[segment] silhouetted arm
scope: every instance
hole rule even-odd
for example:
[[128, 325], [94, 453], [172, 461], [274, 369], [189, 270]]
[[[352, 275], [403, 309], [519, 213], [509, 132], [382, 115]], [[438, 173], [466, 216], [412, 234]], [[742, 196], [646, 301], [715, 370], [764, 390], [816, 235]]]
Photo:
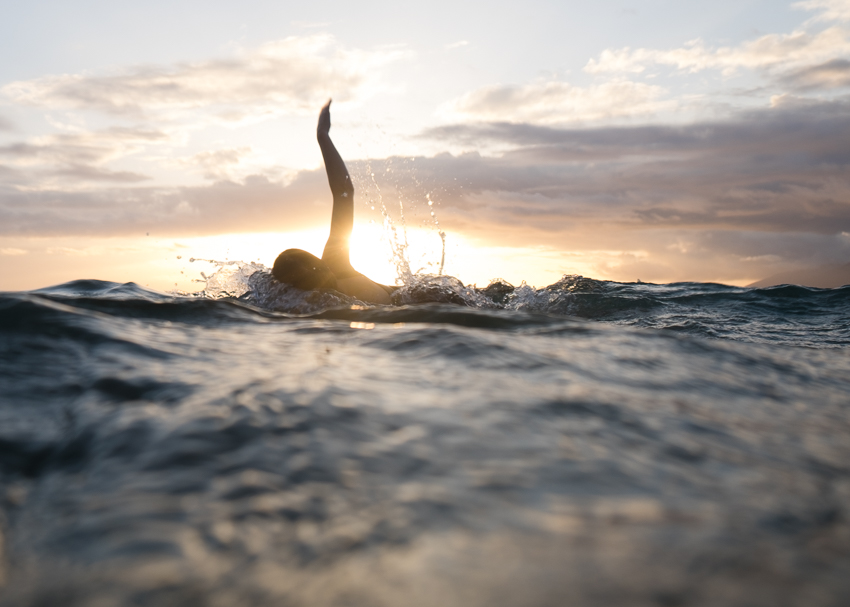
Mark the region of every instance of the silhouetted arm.
[[317, 139], [321, 149], [327, 174], [329, 185], [333, 195], [333, 206], [330, 233], [322, 258], [331, 268], [334, 273], [345, 274], [353, 271], [349, 259], [349, 242], [353, 227], [353, 206], [354, 188], [344, 162], [334, 145], [329, 135], [330, 125], [330, 100], [321, 110], [317, 128]]
[[353, 227], [353, 206], [354, 188], [345, 164], [330, 138], [330, 100], [321, 111], [317, 127], [317, 137], [322, 153], [330, 186], [333, 196], [333, 206], [329, 239], [325, 246], [322, 259], [335, 275], [337, 283], [336, 290], [365, 302], [390, 305], [392, 289], [378, 284], [354, 270], [350, 263], [349, 250], [349, 242]]

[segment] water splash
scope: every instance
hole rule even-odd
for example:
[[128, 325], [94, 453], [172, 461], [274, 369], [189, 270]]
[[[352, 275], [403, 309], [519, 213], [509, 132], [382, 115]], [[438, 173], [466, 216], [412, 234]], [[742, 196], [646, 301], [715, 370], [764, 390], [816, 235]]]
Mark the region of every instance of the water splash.
[[[400, 219], [398, 225], [393, 221], [387, 208], [382, 189], [378, 183], [371, 163], [366, 163], [366, 171], [369, 180], [376, 193], [376, 199], [372, 199], [371, 192], [367, 189], [367, 203], [374, 209], [375, 205], [379, 206], [382, 218], [383, 234], [390, 247], [391, 257], [396, 273], [397, 280], [406, 285], [413, 275], [408, 259], [408, 251], [409, 245], [404, 217], [404, 206], [400, 196], [398, 202], [400, 214]], [[390, 172], [392, 168], [388, 165], [385, 172]]]
[[193, 258], [189, 261], [202, 261], [216, 265], [217, 269], [210, 275], [200, 272], [201, 278], [195, 280], [205, 285], [202, 290], [189, 296], [216, 300], [231, 298], [267, 311], [295, 314], [310, 314], [329, 309], [349, 306], [368, 305], [355, 299], [333, 290], [323, 290], [305, 291], [278, 281], [273, 277], [269, 268], [258, 262], [227, 261]]
[[431, 193], [429, 192], [426, 196], [430, 212], [430, 216], [434, 222], [434, 225], [441, 240], [441, 255], [438, 275], [442, 275], [444, 270], [446, 249], [446, 233], [441, 228], [434, 209], [434, 202], [431, 198]]
[[451, 276], [429, 275], [413, 275], [410, 280], [393, 294], [392, 300], [394, 305], [405, 305], [423, 303], [447, 303], [482, 309], [500, 307], [481, 290], [477, 289], [473, 286], [466, 286], [459, 280]]
[[255, 272], [246, 279], [247, 290], [238, 300], [264, 310], [294, 314], [310, 314], [335, 308], [366, 305], [353, 298], [332, 290], [326, 290], [304, 291], [290, 285], [279, 282], [273, 277], [268, 269], [263, 269]]
[[263, 264], [255, 262], [231, 261], [222, 261], [192, 257], [189, 262], [201, 261], [213, 264], [218, 267], [213, 274], [207, 276], [204, 272], [200, 272], [201, 279], [194, 279], [198, 282], [203, 282], [205, 287], [195, 295], [211, 299], [219, 299], [228, 297], [239, 298], [251, 290], [250, 278], [259, 271], [270, 272]]
[[[435, 274], [442, 275], [445, 267], [446, 245], [446, 234], [441, 228], [436, 215], [435, 204], [430, 190], [423, 195], [427, 205], [428, 217], [423, 224], [435, 231], [441, 242], [439, 261], [434, 260], [435, 251], [428, 251], [422, 254], [415, 264], [411, 258], [411, 245], [408, 236], [408, 221], [405, 213], [412, 208], [415, 212], [422, 199], [422, 192], [425, 188], [418, 178], [414, 169], [409, 166], [404, 166], [398, 175], [394, 166], [396, 158], [389, 158], [381, 171], [370, 162], [366, 162], [355, 174], [357, 189], [363, 193], [367, 205], [373, 210], [379, 210], [382, 218], [383, 237], [389, 248], [389, 257], [395, 269], [397, 282], [403, 285], [410, 285], [419, 276]], [[395, 201], [389, 194], [385, 194], [387, 188], [380, 185], [379, 181], [390, 180], [390, 184], [395, 190]], [[406, 165], [416, 160], [411, 158], [401, 161]], [[412, 183], [405, 185], [400, 182], [405, 178]], [[396, 207], [392, 213], [390, 207]], [[393, 213], [398, 215], [393, 220]]]
[[[587, 293], [599, 290], [601, 282], [569, 274], [548, 287], [537, 289], [523, 282], [518, 288], [501, 279], [494, 279], [484, 289], [466, 284], [454, 277], [445, 275], [410, 273], [406, 282], [393, 293], [392, 302], [395, 306], [429, 303], [445, 303], [480, 309], [501, 309], [545, 313], [573, 314], [577, 292]], [[202, 261], [216, 265], [216, 270], [210, 275], [200, 271], [201, 278], [196, 280], [204, 284], [204, 288], [195, 294], [180, 294], [211, 299], [233, 298], [265, 310], [301, 314], [315, 313], [326, 309], [367, 304], [333, 290], [304, 291], [277, 281], [271, 274], [270, 269], [258, 262], [226, 261], [192, 258], [189, 262]]]

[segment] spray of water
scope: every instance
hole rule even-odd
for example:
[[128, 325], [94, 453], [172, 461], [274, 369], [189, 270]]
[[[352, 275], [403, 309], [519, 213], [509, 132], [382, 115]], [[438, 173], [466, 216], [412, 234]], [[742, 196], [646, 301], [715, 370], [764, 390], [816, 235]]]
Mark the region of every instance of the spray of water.
[[259, 271], [268, 272], [269, 270], [262, 264], [255, 262], [231, 261], [221, 261], [191, 257], [188, 262], [193, 263], [197, 261], [210, 263], [216, 266], [217, 270], [208, 277], [204, 272], [200, 272], [201, 279], [195, 279], [195, 281], [204, 284], [204, 288], [194, 295], [212, 299], [218, 299], [228, 297], [238, 298], [250, 291], [250, 278]]
[[[356, 175], [360, 191], [364, 193], [367, 205], [373, 210], [379, 210], [382, 218], [383, 236], [389, 247], [388, 254], [395, 268], [397, 281], [403, 285], [409, 285], [421, 276], [434, 274], [441, 276], [445, 270], [446, 234], [442, 229], [436, 215], [435, 204], [431, 192], [421, 193], [425, 188], [418, 178], [415, 169], [411, 164], [416, 161], [414, 157], [400, 161], [404, 166], [399, 170], [394, 169], [399, 159], [389, 158], [381, 172], [371, 161], [366, 163], [363, 171]], [[427, 204], [428, 220], [424, 224], [429, 227], [439, 236], [441, 244], [438, 263], [434, 251], [426, 251], [413, 263], [411, 248], [408, 236], [408, 221], [405, 214], [411, 208], [415, 211], [422, 200]], [[413, 186], [408, 188], [403, 187], [402, 180], [408, 180]], [[386, 188], [388, 181], [395, 191], [391, 194]], [[390, 212], [391, 207], [395, 209], [394, 213]], [[410, 196], [411, 191], [417, 193]], [[379, 182], [384, 182], [384, 188]]]

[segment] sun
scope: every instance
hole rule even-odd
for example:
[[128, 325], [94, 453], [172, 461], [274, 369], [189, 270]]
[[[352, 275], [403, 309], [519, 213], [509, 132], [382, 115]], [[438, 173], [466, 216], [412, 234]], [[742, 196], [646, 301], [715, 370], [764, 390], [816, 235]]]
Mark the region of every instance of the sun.
[[397, 284], [400, 277], [405, 275], [407, 271], [414, 274], [436, 274], [440, 272], [443, 259], [443, 241], [437, 229], [416, 227], [410, 228], [396, 226], [394, 230], [388, 230], [375, 224], [356, 224], [350, 242], [350, 259], [353, 267], [371, 279], [384, 284]]
[[397, 274], [393, 258], [393, 248], [381, 230], [372, 224], [361, 225], [355, 225], [350, 241], [350, 261], [354, 268], [374, 281], [385, 284], [396, 284]]

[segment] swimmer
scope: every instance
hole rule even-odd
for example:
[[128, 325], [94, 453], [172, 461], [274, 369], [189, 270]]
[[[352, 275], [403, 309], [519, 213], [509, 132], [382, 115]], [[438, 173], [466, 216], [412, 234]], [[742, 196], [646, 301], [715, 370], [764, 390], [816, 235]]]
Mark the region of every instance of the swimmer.
[[317, 138], [322, 153], [333, 200], [330, 233], [321, 259], [303, 250], [291, 249], [282, 252], [274, 262], [272, 273], [277, 280], [304, 290], [319, 289], [333, 289], [364, 302], [378, 304], [390, 304], [394, 288], [376, 283], [354, 269], [351, 265], [349, 255], [349, 242], [353, 227], [354, 189], [347, 168], [329, 136], [330, 125], [330, 99], [320, 112], [317, 128]]

